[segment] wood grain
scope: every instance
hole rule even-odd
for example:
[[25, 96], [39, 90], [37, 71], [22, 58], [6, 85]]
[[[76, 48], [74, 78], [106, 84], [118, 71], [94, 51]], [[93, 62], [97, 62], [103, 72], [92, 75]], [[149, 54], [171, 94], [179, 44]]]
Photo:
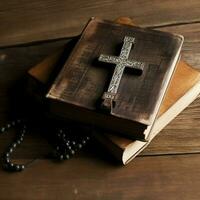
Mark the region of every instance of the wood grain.
[[[106, 154], [103, 150], [99, 151], [88, 149], [81, 155], [63, 164], [54, 163], [43, 159], [37, 162], [22, 173], [16, 174], [10, 174], [0, 170], [0, 199], [67, 199], [139, 199], [160, 200], [169, 199], [198, 200], [200, 195], [199, 190], [200, 180], [198, 175], [200, 167], [199, 157], [200, 149], [200, 100], [198, 99], [168, 126], [158, 136], [146, 150], [145, 154], [152, 155], [158, 153], [162, 154], [171, 153], [188, 153], [188, 155], [148, 156], [135, 158], [135, 161], [124, 167], [113, 165], [105, 158]], [[4, 46], [40, 40], [45, 40], [71, 36], [79, 33], [83, 25], [91, 15], [101, 16], [107, 19], [114, 19], [120, 15], [133, 16], [137, 24], [150, 27], [167, 26], [161, 29], [183, 34], [185, 38], [183, 53], [183, 58], [193, 66], [200, 67], [200, 51], [199, 40], [200, 36], [199, 13], [199, 0], [194, 0], [189, 2], [178, 0], [161, 1], [157, 0], [149, 1], [145, 0], [137, 1], [132, 0], [118, 1], [107, 0], [97, 1], [75, 1], [65, 0], [58, 1], [52, 0], [40, 1], [42, 0], [30, 1], [21, 0], [7, 1], [2, 0], [0, 4], [0, 21], [1, 25], [0, 38], [0, 45]], [[0, 49], [0, 126], [9, 118], [10, 91], [16, 82], [28, 69], [57, 48], [63, 45], [68, 40], [59, 40], [61, 41], [33, 45], [33, 46], [26, 45]], [[18, 158], [29, 159], [41, 155], [42, 149], [47, 150], [48, 145], [42, 142], [40, 137], [33, 141], [31, 133], [27, 138], [27, 143], [18, 152]], [[13, 137], [6, 135], [0, 137], [0, 153]], [[195, 152], [199, 154], [189, 154]], [[32, 147], [36, 150], [31, 151]]]
[[0, 170], [0, 178], [1, 176], [0, 187], [1, 192], [0, 195], [1, 199], [10, 200], [22, 199], [37, 200], [73, 199], [90, 200], [123, 200], [133, 199], [136, 200], [146, 199], [151, 200], [157, 199], [161, 200], [176, 199], [189, 200], [187, 199], [198, 200], [200, 195], [199, 184], [200, 186], [200, 178], [198, 175], [200, 172], [200, 155], [169, 156], [141, 157], [136, 158], [135, 161], [124, 167], [120, 167], [98, 158], [93, 154], [88, 154], [86, 156], [73, 159], [61, 164], [45, 160], [39, 160], [23, 173], [9, 174]]
[[[9, 94], [14, 84], [29, 68], [33, 66], [45, 57], [59, 48], [64, 46], [69, 40], [64, 39], [59, 41], [45, 42], [40, 44], [30, 45], [29, 44], [25, 45], [1, 49], [0, 50], [0, 59], [1, 57], [0, 66], [0, 96], [1, 94], [0, 103], [1, 107], [0, 108], [1, 126], [10, 117], [9, 113], [10, 101], [8, 101], [10, 98]], [[159, 134], [148, 148], [142, 153], [146, 155], [165, 154], [188, 153], [193, 153], [200, 152], [200, 144], [199, 140], [200, 136], [200, 114], [199, 116], [200, 108], [200, 100], [198, 99], [182, 113]], [[183, 58], [189, 58], [185, 60], [191, 64], [196, 64], [198, 69], [200, 66], [200, 62], [198, 57], [200, 46], [199, 48], [200, 28], [200, 24], [188, 25], [174, 26], [163, 28], [162, 29], [178, 33], [184, 34], [185, 38], [185, 43], [183, 49]], [[28, 153], [24, 153], [27, 146], [32, 144], [32, 148], [36, 149], [34, 155], [40, 155], [40, 152], [45, 152], [45, 148], [49, 148], [47, 144], [41, 148], [33, 142], [31, 140], [32, 134], [28, 140], [28, 144], [22, 147], [17, 155], [20, 158], [30, 158], [35, 157]], [[0, 149], [3, 150], [6, 142], [6, 137], [3, 139], [0, 138]], [[11, 75], [10, 71], [14, 72]]]
[[79, 34], [85, 24], [91, 16], [96, 16], [112, 20], [120, 16], [130, 16], [136, 23], [146, 27], [164, 26], [172, 24], [189, 23], [195, 23], [200, 21], [200, 4], [199, 0], [194, 0], [189, 2], [186, 0], [171, 0], [165, 1], [155, 0], [151, 1], [145, 0], [101, 0], [97, 1], [87, 0], [78, 1], [68, 0], [61, 0], [58, 2], [55, 0], [45, 0], [47, 1], [37, 0], [32, 2], [24, 0], [18, 0], [8, 1], [2, 0], [0, 3], [0, 20], [1, 24], [0, 41], [0, 45], [4, 46], [42, 40], [53, 39], [63, 37], [70, 37]]

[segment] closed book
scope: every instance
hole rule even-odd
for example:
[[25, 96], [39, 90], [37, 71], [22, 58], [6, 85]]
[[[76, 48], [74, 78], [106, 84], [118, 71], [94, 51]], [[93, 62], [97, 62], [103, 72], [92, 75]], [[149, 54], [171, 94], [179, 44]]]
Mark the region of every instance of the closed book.
[[[102, 145], [108, 149], [111, 154], [112, 154], [119, 160], [124, 164], [126, 164], [129, 162], [145, 148], [146, 148], [153, 138], [171, 121], [183, 110], [192, 102], [193, 102], [200, 92], [200, 72], [182, 61], [180, 61], [177, 66], [176, 70], [171, 80], [165, 96], [160, 107], [159, 113], [157, 118], [152, 129], [150, 141], [146, 142], [137, 140], [132, 140], [106, 132], [100, 132], [97, 128], [93, 133], [93, 137], [97, 139]], [[34, 80], [34, 84], [29, 85], [29, 91], [32, 91], [30, 95], [37, 95], [36, 99], [40, 98], [45, 99], [41, 96], [45, 94], [44, 88], [51, 82], [50, 78], [54, 73], [58, 63], [63, 53], [63, 49], [58, 50], [58, 51], [44, 59], [44, 60], [29, 70], [28, 73], [31, 78], [31, 84]], [[42, 89], [43, 93], [40, 92]], [[39, 92], [35, 92], [39, 90]]]
[[[121, 134], [127, 137], [146, 141], [151, 138], [150, 133], [162, 101], [179, 58], [181, 48], [183, 41], [183, 37], [178, 35], [115, 23], [94, 18], [92, 18], [84, 30], [66, 62], [51, 87], [47, 95], [51, 102], [51, 112], [61, 118], [71, 119], [83, 123]], [[142, 70], [143, 71], [126, 67], [121, 77], [119, 86], [108, 112], [104, 112], [101, 106], [104, 101], [104, 95], [108, 90], [112, 82], [113, 72], [118, 67], [109, 63], [103, 63], [101, 59], [101, 55], [107, 55], [114, 56], [115, 62], [121, 62], [121, 53], [127, 38], [134, 38], [134, 43], [126, 60], [122, 60], [130, 67], [132, 62], [134, 66], [139, 63], [143, 65]]]

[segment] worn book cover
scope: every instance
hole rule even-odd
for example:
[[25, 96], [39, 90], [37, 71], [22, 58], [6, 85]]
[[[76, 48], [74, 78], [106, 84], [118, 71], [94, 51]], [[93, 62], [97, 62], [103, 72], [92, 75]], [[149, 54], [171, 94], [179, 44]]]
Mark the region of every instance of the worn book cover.
[[[52, 100], [52, 111], [61, 117], [77, 120], [81, 122], [118, 132], [132, 138], [144, 139], [148, 140], [151, 128], [154, 122], [164, 95], [177, 63], [183, 41], [183, 37], [178, 35], [119, 24], [94, 18], [88, 23], [81, 36], [48, 93], [47, 97]], [[143, 68], [141, 73], [137, 73], [137, 70], [127, 67], [121, 77], [121, 80], [114, 100], [115, 104], [111, 109], [109, 113], [104, 113], [98, 104], [109, 87], [116, 65], [109, 63], [104, 63], [99, 61], [100, 55], [106, 55], [119, 57], [123, 47], [123, 42], [125, 37], [134, 38], [134, 43], [131, 49], [125, 64], [132, 62], [143, 63]]]

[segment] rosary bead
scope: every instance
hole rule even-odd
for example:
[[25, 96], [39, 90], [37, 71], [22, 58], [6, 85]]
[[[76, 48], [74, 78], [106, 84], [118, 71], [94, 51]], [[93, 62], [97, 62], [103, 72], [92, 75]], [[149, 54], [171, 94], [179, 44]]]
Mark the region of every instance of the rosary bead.
[[66, 143], [70, 144], [70, 140], [66, 140]]
[[9, 151], [11, 154], [13, 152], [13, 148], [10, 148]]
[[15, 124], [15, 121], [13, 121], [11, 122], [12, 126], [15, 126], [16, 122]]
[[20, 136], [23, 137], [24, 137], [24, 132], [22, 131]]
[[17, 123], [21, 123], [21, 120], [19, 119], [17, 119]]
[[9, 167], [14, 167], [14, 164], [13, 163], [9, 163]]
[[5, 130], [5, 127], [2, 127], [1, 130], [2, 133], [5, 132], [6, 128]]
[[20, 142], [22, 141], [18, 140], [15, 142], [19, 145], [22, 143]]
[[83, 138], [82, 143], [82, 144], [86, 144], [86, 142]]
[[61, 149], [60, 148], [59, 146], [56, 146], [56, 149], [57, 151]]
[[10, 158], [8, 157], [6, 158], [4, 159], [6, 160], [4, 160], [6, 164], [10, 163]]
[[91, 138], [88, 136], [86, 136], [86, 140], [89, 140]]
[[13, 143], [12, 146], [14, 149], [17, 145], [17, 143]]
[[76, 143], [75, 141], [70, 142], [73, 144], [71, 145], [74, 145], [75, 147]]
[[23, 129], [25, 129], [26, 131], [27, 126], [25, 125], [23, 125]]
[[61, 154], [59, 158], [61, 161], [64, 159], [64, 156]]
[[68, 159], [67, 160], [71, 157], [67, 154], [65, 154], [64, 157], [64, 159]]
[[63, 131], [62, 128], [61, 130], [60, 128], [59, 133], [61, 133], [62, 135]]
[[72, 147], [68, 145], [69, 146], [67, 147], [70, 151], [72, 148]]
[[74, 152], [76, 151], [72, 150], [69, 152], [73, 155], [76, 153]]
[[21, 165], [21, 170], [24, 170], [25, 168], [25, 166], [23, 165]]
[[[15, 140], [9, 148], [7, 152], [3, 155], [2, 160], [2, 164], [5, 170], [16, 172], [14, 171], [20, 171], [24, 169], [26, 167], [23, 165], [16, 165], [11, 162], [10, 158], [10, 154], [13, 153], [14, 150], [17, 146], [19, 143], [20, 145], [23, 140], [26, 132], [26, 127], [24, 124], [21, 128], [20, 134], [17, 136], [17, 140]], [[0, 132], [2, 132], [2, 133], [6, 131], [13, 126], [15, 126], [17, 122], [18, 124], [22, 122], [19, 118], [18, 120], [14, 121], [11, 122], [6, 125], [5, 126], [0, 128]]]
[[69, 143], [67, 142], [64, 144], [68, 147], [69, 147]]
[[17, 171], [21, 171], [21, 169], [20, 165], [14, 165], [14, 169]]
[[5, 155], [6, 158], [10, 157], [10, 155], [11, 154], [7, 153]]

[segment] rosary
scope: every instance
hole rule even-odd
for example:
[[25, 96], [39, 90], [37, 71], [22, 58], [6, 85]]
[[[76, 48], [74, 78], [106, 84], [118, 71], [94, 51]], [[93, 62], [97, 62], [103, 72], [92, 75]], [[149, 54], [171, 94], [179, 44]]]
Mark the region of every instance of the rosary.
[[[84, 146], [87, 144], [90, 138], [89, 135], [74, 135], [70, 134], [63, 128], [59, 128], [54, 135], [52, 139], [53, 139], [53, 147], [52, 158], [53, 158], [60, 161], [67, 160], [69, 159]], [[12, 163], [10, 157], [16, 148], [23, 142], [24, 138], [24, 137], [27, 133], [27, 126], [24, 120], [19, 119], [11, 121], [11, 122], [0, 128], [0, 133], [3, 134], [7, 133], [11, 128], [18, 128], [19, 130], [16, 135], [16, 137], [14, 141], [13, 142], [4, 153], [2, 157], [2, 166], [4, 170], [14, 172], [18, 172], [23, 170], [27, 167], [29, 163], [25, 164], [16, 164]]]

